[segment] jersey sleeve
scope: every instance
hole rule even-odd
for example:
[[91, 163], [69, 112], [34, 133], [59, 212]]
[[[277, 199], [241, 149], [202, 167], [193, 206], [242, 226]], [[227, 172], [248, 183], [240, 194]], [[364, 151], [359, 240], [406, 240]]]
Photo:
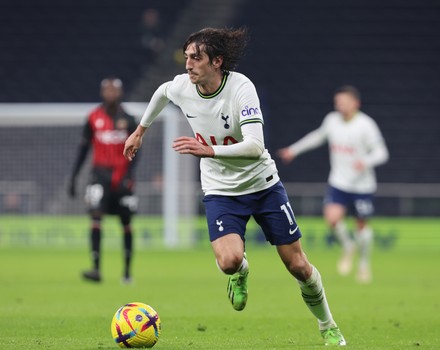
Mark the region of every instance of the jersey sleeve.
[[257, 159], [263, 154], [265, 147], [264, 142], [263, 125], [258, 122], [251, 122], [241, 126], [243, 137], [243, 141], [235, 144], [229, 145], [212, 145], [215, 154], [214, 158], [228, 158], [251, 159]]
[[83, 127], [82, 134], [81, 144], [87, 144], [91, 143], [93, 136], [93, 129], [92, 129], [90, 117], [88, 117], [86, 122]]
[[385, 141], [379, 128], [376, 123], [373, 119], [369, 119], [369, 121], [365, 130], [365, 137], [364, 141], [369, 151], [363, 160], [367, 167], [373, 167], [386, 163], [389, 157], [389, 153], [385, 143]]
[[237, 110], [239, 114], [239, 121], [241, 126], [252, 123], [259, 123], [264, 124], [263, 115], [261, 110], [260, 103], [255, 86], [251, 81], [246, 81], [240, 88], [237, 92]]
[[142, 117], [140, 124], [144, 127], [149, 127], [163, 109], [168, 103], [170, 100], [167, 95], [167, 88], [171, 82], [166, 82], [159, 86], [159, 87], [154, 93]]
[[301, 154], [316, 148], [324, 144], [327, 140], [327, 125], [329, 121], [330, 116], [328, 114], [324, 119], [320, 127], [312, 131], [296, 142], [289, 146], [290, 150], [291, 150], [297, 155]]

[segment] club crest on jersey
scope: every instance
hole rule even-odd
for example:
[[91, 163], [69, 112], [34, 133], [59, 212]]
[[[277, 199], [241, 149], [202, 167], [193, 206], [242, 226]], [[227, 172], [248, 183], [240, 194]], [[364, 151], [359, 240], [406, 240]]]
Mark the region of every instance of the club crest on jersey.
[[228, 123], [229, 116], [224, 116], [223, 112], [222, 114], [221, 112], [221, 118], [224, 122], [224, 127], [225, 129], [229, 129], [230, 127], [230, 125]]

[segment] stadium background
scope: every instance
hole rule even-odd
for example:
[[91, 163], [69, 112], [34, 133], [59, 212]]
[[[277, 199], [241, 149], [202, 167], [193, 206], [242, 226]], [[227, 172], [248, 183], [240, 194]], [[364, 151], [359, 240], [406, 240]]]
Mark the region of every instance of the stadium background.
[[[380, 184], [376, 199], [377, 214], [381, 216], [437, 216], [440, 211], [440, 121], [438, 117], [440, 78], [440, 6], [435, 0], [373, 1], [365, 2], [315, 0], [310, 2], [190, 0], [174, 1], [75, 1], [71, 0], [49, 1], [5, 0], [0, 5], [1, 54], [0, 59], [0, 139], [2, 144], [0, 182], [0, 211], [3, 218], [2, 233], [4, 238], [16, 235], [10, 225], [18, 225], [11, 215], [61, 217], [85, 214], [82, 199], [69, 200], [66, 193], [66, 185], [76, 153], [81, 127], [88, 110], [80, 103], [96, 104], [99, 100], [98, 84], [104, 76], [113, 75], [120, 77], [125, 83], [125, 101], [145, 103], [159, 84], [184, 71], [181, 54], [181, 44], [189, 33], [206, 26], [248, 26], [251, 35], [248, 50], [238, 69], [253, 80], [259, 92], [266, 122], [266, 143], [271, 152], [292, 142], [319, 125], [324, 115], [332, 109], [332, 95], [335, 88], [343, 84], [353, 84], [362, 91], [363, 110], [377, 120], [387, 141], [391, 156], [390, 161], [377, 169]], [[297, 215], [319, 216], [329, 166], [326, 146], [302, 157], [292, 165], [286, 166], [277, 161], [281, 176], [293, 201]], [[164, 169], [163, 124], [158, 122], [137, 170], [138, 188], [141, 199], [140, 214], [160, 217], [163, 212]], [[189, 215], [203, 215], [198, 187], [197, 163], [185, 160], [178, 165], [187, 172], [186, 181], [196, 180], [190, 187], [192, 193], [179, 197], [180, 211], [191, 208]], [[157, 9], [161, 22], [152, 30], [143, 28], [142, 15], [147, 8]], [[164, 44], [153, 54], [144, 42], [153, 35]], [[60, 119], [51, 109], [51, 118], [45, 115], [48, 103], [58, 103]], [[83, 169], [80, 184], [83, 191], [87, 178], [87, 169]], [[81, 106], [72, 116], [64, 110], [73, 106]], [[140, 118], [142, 108], [137, 108], [136, 117]]]
[[[277, 162], [305, 237], [301, 242], [324, 278], [332, 310], [348, 342], [348, 348], [366, 350], [439, 349], [440, 337], [438, 260], [440, 249], [440, 146], [439, 96], [440, 80], [440, 3], [436, 0], [312, 0], [308, 1], [212, 0], [0, 0], [0, 276], [0, 349], [116, 349], [108, 328], [115, 310], [126, 302], [145, 301], [161, 314], [163, 333], [155, 349], [322, 349], [322, 340], [296, 286], [268, 244], [263, 244], [256, 223], [249, 223], [247, 252], [251, 264], [250, 299], [244, 313], [233, 312], [225, 295], [226, 277], [217, 271], [208, 241], [199, 188], [197, 162], [190, 157], [176, 157], [165, 144], [171, 133], [189, 133], [184, 118], [178, 118], [172, 108], [154, 124], [141, 153], [137, 171], [140, 212], [134, 221], [136, 255], [133, 264], [133, 285], [121, 285], [121, 235], [118, 221], [108, 217], [104, 221], [102, 283], [96, 287], [80, 280], [80, 271], [89, 265], [88, 237], [89, 223], [81, 196], [73, 201], [67, 197], [67, 183], [78, 146], [81, 129], [90, 108], [99, 102], [98, 85], [104, 76], [117, 75], [124, 81], [128, 105], [138, 118], [157, 85], [183, 71], [180, 46], [189, 33], [207, 26], [218, 27], [248, 25], [251, 35], [248, 51], [238, 69], [252, 78], [260, 94], [266, 122], [266, 142], [271, 153], [317, 127], [326, 113], [332, 109], [332, 93], [337, 86], [348, 83], [358, 86], [363, 95], [363, 110], [376, 119], [384, 134], [391, 154], [390, 162], [378, 169], [377, 217], [371, 222], [376, 235], [372, 264], [375, 279], [369, 286], [356, 283], [354, 276], [340, 277], [334, 268], [340, 252], [328, 235], [321, 215], [321, 202], [329, 167], [326, 147], [312, 151], [287, 168]], [[162, 24], [150, 32], [142, 27], [142, 15], [147, 8], [157, 8]], [[173, 225], [163, 219], [177, 198], [178, 220]], [[84, 191], [89, 168], [83, 168], [78, 189]], [[179, 230], [177, 240], [167, 239], [170, 228]], [[156, 54], [145, 47], [155, 38]], [[163, 244], [182, 247], [186, 249], [170, 249]]]

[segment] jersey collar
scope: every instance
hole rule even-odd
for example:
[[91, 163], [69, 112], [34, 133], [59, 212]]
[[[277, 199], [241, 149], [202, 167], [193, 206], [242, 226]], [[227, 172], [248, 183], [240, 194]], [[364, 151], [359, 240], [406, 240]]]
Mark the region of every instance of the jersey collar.
[[196, 84], [196, 89], [199, 96], [204, 99], [210, 99], [215, 97], [221, 93], [221, 92], [224, 88], [226, 84], [227, 79], [229, 75], [229, 72], [225, 71], [220, 85], [218, 89], [213, 93], [209, 95], [206, 95], [204, 94], [200, 91], [198, 86]]

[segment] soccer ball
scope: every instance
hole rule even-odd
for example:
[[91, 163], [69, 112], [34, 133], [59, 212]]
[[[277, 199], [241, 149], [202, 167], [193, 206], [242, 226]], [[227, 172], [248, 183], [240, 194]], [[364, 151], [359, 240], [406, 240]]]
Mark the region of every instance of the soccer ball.
[[111, 323], [111, 333], [116, 343], [122, 348], [150, 348], [154, 346], [158, 340], [161, 332], [161, 322], [158, 313], [149, 305], [139, 302], [132, 302], [120, 307], [116, 312]]

